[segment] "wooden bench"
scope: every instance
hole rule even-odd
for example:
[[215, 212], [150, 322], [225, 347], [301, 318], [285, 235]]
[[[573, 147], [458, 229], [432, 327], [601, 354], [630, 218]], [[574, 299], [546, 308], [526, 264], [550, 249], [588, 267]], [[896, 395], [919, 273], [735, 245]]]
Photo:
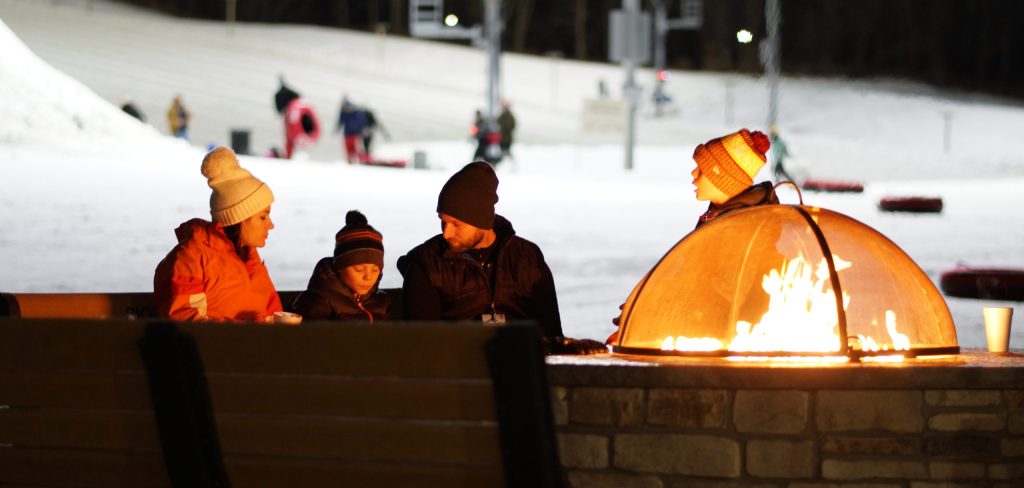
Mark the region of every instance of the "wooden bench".
[[219, 324], [184, 324], [162, 321], [126, 320], [20, 319], [0, 318], [0, 485], [99, 487], [353, 486], [366, 487], [560, 487], [564, 482], [559, 465], [539, 333], [533, 326], [484, 327], [477, 324], [395, 324], [355, 325], [307, 322], [297, 327]]
[[[135, 293], [0, 293], [0, 317], [47, 318], [153, 318], [157, 316], [155, 299], [152, 292], [139, 292]], [[391, 303], [391, 317], [400, 318], [402, 314], [402, 288], [391, 288], [382, 290], [389, 295]], [[280, 291], [279, 295], [285, 310], [289, 310], [300, 291]]]

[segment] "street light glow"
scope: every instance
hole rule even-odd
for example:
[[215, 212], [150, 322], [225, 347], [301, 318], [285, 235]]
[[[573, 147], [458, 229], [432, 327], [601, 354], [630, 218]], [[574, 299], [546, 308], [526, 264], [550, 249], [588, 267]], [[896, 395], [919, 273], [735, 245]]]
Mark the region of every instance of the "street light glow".
[[445, 17], [444, 22], [446, 26], [450, 27], [454, 27], [458, 24], [459, 20], [457, 16], [453, 14], [450, 14]]
[[753, 36], [751, 32], [745, 29], [741, 29], [743, 30], [738, 31], [736, 35], [737, 41], [740, 43], [746, 44], [752, 42]]

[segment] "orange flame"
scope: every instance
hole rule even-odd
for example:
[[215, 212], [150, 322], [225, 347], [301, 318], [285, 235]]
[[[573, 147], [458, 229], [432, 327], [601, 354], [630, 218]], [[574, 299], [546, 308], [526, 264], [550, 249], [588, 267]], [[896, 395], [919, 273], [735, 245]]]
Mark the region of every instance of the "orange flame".
[[[789, 261], [784, 261], [780, 269], [772, 269], [762, 278], [762, 288], [769, 297], [768, 308], [756, 324], [737, 320], [735, 337], [727, 346], [719, 339], [705, 337], [697, 338], [667, 336], [662, 343], [662, 350], [691, 351], [718, 351], [727, 349], [734, 352], [757, 352], [778, 351], [812, 353], [833, 353], [842, 350], [838, 329], [838, 316], [835, 296], [832, 290], [828, 265], [824, 258], [814, 267], [802, 254]], [[910, 340], [897, 330], [895, 313], [887, 309], [885, 316], [890, 343], [880, 346], [876, 340], [869, 336], [857, 335], [861, 349], [865, 351], [910, 350]], [[837, 272], [851, 268], [853, 264], [833, 254], [833, 262]], [[842, 302], [845, 311], [851, 297], [843, 291]]]

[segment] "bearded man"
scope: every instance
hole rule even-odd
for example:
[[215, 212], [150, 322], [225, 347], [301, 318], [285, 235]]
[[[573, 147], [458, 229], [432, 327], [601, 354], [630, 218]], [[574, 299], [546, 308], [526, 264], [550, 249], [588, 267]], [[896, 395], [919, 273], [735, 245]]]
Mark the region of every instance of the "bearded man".
[[439, 193], [437, 206], [442, 232], [416, 247], [399, 260], [398, 267], [404, 278], [403, 288], [404, 316], [405, 320], [471, 320], [486, 323], [501, 323], [514, 320], [532, 320], [538, 323], [548, 342], [564, 343], [553, 277], [538, 246], [516, 235], [510, 221], [495, 213], [498, 179], [491, 165], [481, 160], [465, 166], [448, 180]]

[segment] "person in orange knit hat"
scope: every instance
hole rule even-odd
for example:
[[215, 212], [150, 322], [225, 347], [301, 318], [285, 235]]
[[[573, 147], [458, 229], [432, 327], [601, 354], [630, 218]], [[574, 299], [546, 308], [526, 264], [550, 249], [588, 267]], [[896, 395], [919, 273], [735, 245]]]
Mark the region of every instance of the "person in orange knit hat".
[[175, 231], [178, 243], [157, 266], [154, 278], [154, 292], [160, 316], [178, 320], [202, 321], [206, 320], [217, 321], [228, 320], [270, 322], [275, 312], [283, 311], [280, 298], [256, 249], [264, 246], [269, 232], [275, 226], [269, 216], [274, 197], [269, 187], [240, 166], [235, 152], [225, 147], [218, 147], [206, 155], [202, 163], [201, 170], [212, 190], [210, 201], [212, 221], [195, 218], [181, 224]]
[[[697, 201], [709, 201], [709, 207], [699, 218], [695, 229], [727, 213], [754, 206], [780, 203], [770, 180], [753, 185], [753, 179], [766, 163], [766, 154], [770, 147], [770, 141], [767, 135], [759, 131], [750, 131], [744, 128], [736, 132], [710, 140], [696, 147], [692, 156], [697, 165], [691, 173]], [[605, 344], [613, 344], [618, 338], [618, 329], [606, 339]], [[621, 315], [611, 320], [617, 328], [620, 323]]]
[[737, 132], [713, 139], [696, 147], [692, 155], [697, 167], [691, 172], [697, 200], [710, 202], [707, 211], [698, 218], [697, 228], [717, 217], [736, 210], [759, 205], [780, 203], [770, 180], [753, 185], [753, 179], [766, 163], [766, 154], [770, 147], [770, 141], [767, 135], [759, 131], [750, 132], [747, 128]]

